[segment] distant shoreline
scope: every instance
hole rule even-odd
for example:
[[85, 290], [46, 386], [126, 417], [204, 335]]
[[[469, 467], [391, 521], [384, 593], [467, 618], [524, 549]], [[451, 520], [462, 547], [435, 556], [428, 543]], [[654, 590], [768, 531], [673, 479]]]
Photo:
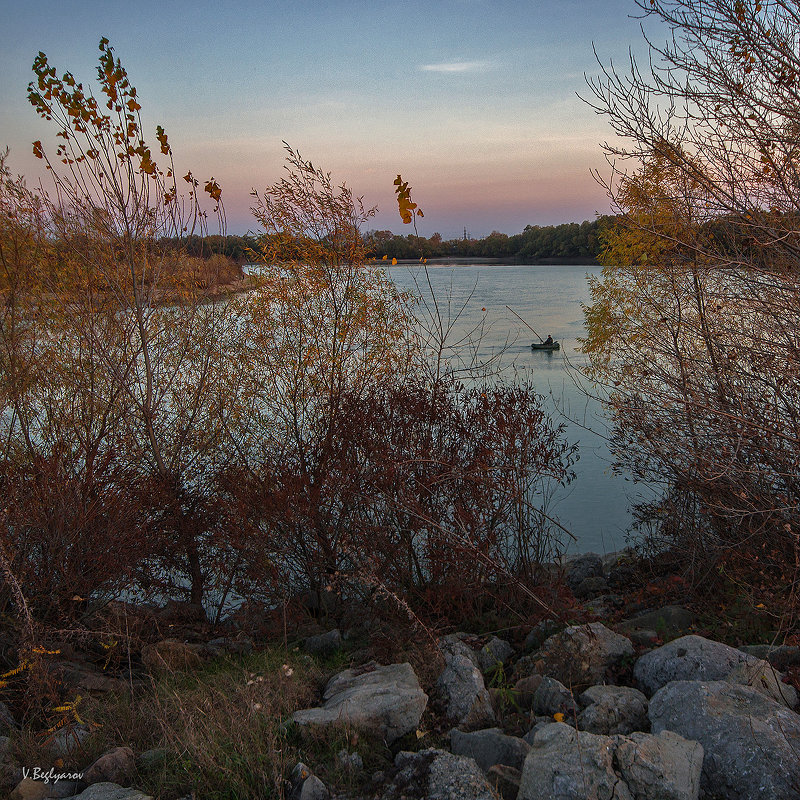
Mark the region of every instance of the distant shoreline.
[[[583, 259], [572, 257], [552, 258], [522, 261], [512, 258], [465, 257], [454, 256], [446, 257], [427, 258], [425, 265], [429, 266], [460, 266], [483, 265], [540, 266], [590, 266], [595, 267], [600, 266], [596, 259], [587, 258]], [[396, 266], [419, 266], [421, 262], [417, 259], [398, 259]]]

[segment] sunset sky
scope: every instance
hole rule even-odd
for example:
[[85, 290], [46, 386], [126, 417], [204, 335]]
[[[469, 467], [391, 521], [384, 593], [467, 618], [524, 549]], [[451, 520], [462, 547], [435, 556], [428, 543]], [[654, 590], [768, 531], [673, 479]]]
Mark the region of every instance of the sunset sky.
[[426, 212], [419, 233], [482, 236], [496, 229], [511, 234], [527, 225], [579, 221], [609, 210], [608, 200], [589, 174], [592, 167], [609, 172], [599, 145], [611, 135], [606, 123], [575, 95], [586, 94], [584, 74], [597, 74], [592, 43], [603, 59], [626, 64], [629, 45], [641, 51], [641, 34], [633, 0], [425, 0], [414, 2], [371, 0], [260, 0], [128, 2], [91, 0], [29, 3], [0, 0], [4, 26], [0, 65], [0, 147], [10, 146], [12, 170], [35, 180], [41, 174], [30, 143], [39, 138], [54, 151], [54, 130], [38, 119], [25, 98], [34, 57], [42, 49], [60, 73], [69, 70], [86, 84], [94, 81], [99, 38], [108, 37], [138, 90], [151, 143], [156, 123], [165, 125], [180, 169], [189, 167], [199, 177], [214, 177], [221, 183], [231, 234], [257, 229], [250, 213], [250, 189], [262, 189], [281, 176], [284, 140], [381, 210], [369, 227], [407, 233], [396, 212], [392, 182], [398, 172], [412, 184], [414, 198]]

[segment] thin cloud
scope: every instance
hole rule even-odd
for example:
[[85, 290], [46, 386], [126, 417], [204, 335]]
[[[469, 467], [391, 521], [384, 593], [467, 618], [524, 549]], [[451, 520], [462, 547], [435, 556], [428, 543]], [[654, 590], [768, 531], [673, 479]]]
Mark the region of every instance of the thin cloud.
[[484, 71], [489, 68], [490, 64], [486, 61], [458, 61], [454, 62], [447, 62], [431, 64], [425, 64], [418, 66], [421, 71], [444, 73], [459, 73]]

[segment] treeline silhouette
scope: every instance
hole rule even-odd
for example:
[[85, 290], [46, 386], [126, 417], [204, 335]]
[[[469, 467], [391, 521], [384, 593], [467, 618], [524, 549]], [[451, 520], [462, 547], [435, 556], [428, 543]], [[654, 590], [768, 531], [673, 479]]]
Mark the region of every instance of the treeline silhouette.
[[[528, 225], [521, 233], [511, 236], [495, 231], [483, 238], [470, 238], [466, 232], [463, 238], [445, 240], [438, 232], [429, 237], [395, 234], [387, 229], [367, 232], [364, 236], [370, 258], [382, 259], [385, 254], [389, 258], [406, 259], [459, 257], [464, 258], [496, 258], [521, 263], [581, 261], [594, 264], [601, 249], [601, 231], [613, 221], [614, 217], [602, 216], [595, 220], [551, 226]], [[191, 237], [181, 240], [180, 246], [189, 255], [207, 259], [213, 254], [221, 254], [241, 264], [254, 260], [254, 254], [260, 250], [260, 236], [242, 235]]]

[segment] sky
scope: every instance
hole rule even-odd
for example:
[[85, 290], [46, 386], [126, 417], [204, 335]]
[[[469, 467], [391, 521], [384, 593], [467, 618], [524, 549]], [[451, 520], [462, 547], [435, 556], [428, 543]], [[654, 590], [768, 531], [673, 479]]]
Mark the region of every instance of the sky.
[[609, 200], [590, 172], [610, 173], [600, 145], [613, 137], [606, 121], [576, 95], [588, 95], [585, 78], [599, 73], [592, 46], [604, 61], [625, 64], [629, 47], [642, 50], [642, 37], [633, 0], [329, 0], [241, 0], [41, 1], [0, 0], [3, 28], [0, 56], [0, 148], [10, 147], [10, 168], [35, 183], [43, 173], [30, 147], [37, 138], [53, 153], [55, 129], [36, 116], [26, 97], [33, 59], [42, 50], [60, 73], [69, 70], [84, 84], [94, 83], [100, 37], [108, 37], [137, 91], [151, 145], [159, 123], [169, 134], [178, 170], [191, 169], [199, 179], [214, 177], [222, 186], [229, 233], [257, 232], [250, 194], [279, 180], [285, 162], [284, 141], [380, 210], [366, 227], [410, 233], [397, 214], [392, 182], [399, 172], [411, 185], [413, 198], [426, 213], [418, 227], [421, 235], [484, 237], [494, 229], [512, 235], [526, 227], [584, 220], [609, 211]]

